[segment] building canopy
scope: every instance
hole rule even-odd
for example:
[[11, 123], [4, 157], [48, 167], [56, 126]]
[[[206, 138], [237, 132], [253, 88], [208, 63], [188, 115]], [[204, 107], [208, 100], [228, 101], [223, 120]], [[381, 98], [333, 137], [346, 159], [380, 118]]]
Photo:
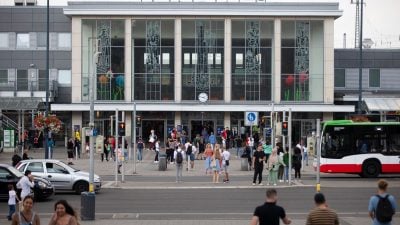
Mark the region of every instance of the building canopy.
[[0, 99], [0, 109], [3, 110], [33, 110], [38, 109], [38, 107], [41, 101], [41, 98], [30, 98], [14, 97], [12, 98], [8, 97], [3, 97], [1, 98]]

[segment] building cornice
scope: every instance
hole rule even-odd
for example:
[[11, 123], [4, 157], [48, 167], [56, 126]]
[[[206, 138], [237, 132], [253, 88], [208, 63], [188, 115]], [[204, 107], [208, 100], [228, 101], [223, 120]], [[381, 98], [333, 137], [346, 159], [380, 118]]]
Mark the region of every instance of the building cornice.
[[69, 2], [67, 7], [64, 8], [64, 14], [71, 16], [158, 16], [244, 16], [249, 17], [264, 16], [319, 17], [332, 17], [337, 18], [341, 16], [343, 11], [339, 9], [339, 3], [333, 2], [308, 3], [306, 2], [231, 2], [113, 2]]

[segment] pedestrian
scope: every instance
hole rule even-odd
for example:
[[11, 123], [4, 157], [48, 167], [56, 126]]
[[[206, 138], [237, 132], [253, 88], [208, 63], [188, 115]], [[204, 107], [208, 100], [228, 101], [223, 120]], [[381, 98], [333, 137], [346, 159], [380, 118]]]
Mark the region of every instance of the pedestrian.
[[213, 173], [213, 183], [219, 183], [219, 178], [220, 168], [221, 154], [218, 148], [216, 147], [211, 158], [211, 165]]
[[81, 144], [79, 139], [77, 138], [75, 138], [74, 148], [75, 150], [74, 154], [76, 154], [76, 156], [80, 158], [81, 154], [80, 155], [81, 149]]
[[9, 209], [9, 213], [7, 217], [9, 221], [12, 220], [12, 215], [15, 213], [16, 209], [16, 202], [19, 201], [20, 201], [14, 189], [14, 185], [12, 184], [8, 184], [9, 196], [8, 203]]
[[396, 200], [395, 200], [394, 196], [387, 193], [388, 182], [381, 178], [378, 182], [378, 190], [376, 195], [371, 196], [368, 207], [369, 215], [373, 221], [371, 225], [391, 225], [392, 218], [395, 213], [397, 206]]
[[111, 146], [108, 141], [110, 139], [106, 138], [105, 137], [103, 144], [104, 144], [103, 153], [101, 155], [101, 159], [103, 162], [105, 156], [106, 161], [109, 161], [109, 154], [111, 151]]
[[22, 201], [22, 209], [18, 213], [14, 213], [12, 217], [12, 221], [11, 225], [40, 225], [40, 218], [38, 214], [32, 210], [33, 208], [34, 201], [32, 196], [26, 196]]
[[316, 207], [310, 211], [307, 217], [306, 224], [307, 225], [339, 225], [339, 221], [337, 213], [334, 210], [330, 209], [326, 203], [325, 196], [321, 193], [316, 193], [314, 197], [314, 199]]
[[30, 195], [31, 193], [31, 188], [35, 187], [34, 186], [34, 179], [33, 175], [32, 175], [30, 170], [26, 170], [24, 176], [19, 180], [16, 187], [21, 189], [21, 195], [20, 193], [21, 199], [22, 200], [24, 200], [25, 197]]
[[154, 150], [155, 148], [155, 144], [157, 140], [157, 135], [156, 135], [154, 130], [153, 129], [150, 131], [149, 140], [149, 144], [150, 144], [149, 148], [150, 150]]
[[17, 150], [15, 150], [15, 154], [13, 156], [11, 160], [12, 162], [12, 166], [15, 167], [22, 159], [17, 152]]
[[301, 181], [301, 168], [302, 160], [301, 149], [296, 146], [294, 150], [294, 154], [292, 158], [292, 164], [295, 171], [295, 179], [298, 179], [296, 180]]
[[159, 161], [160, 144], [160, 141], [158, 140], [155, 141], [155, 147], [154, 145], [155, 149], [155, 154], [154, 163], [158, 163]]
[[77, 213], [72, 207], [66, 200], [60, 200], [55, 203], [54, 208], [55, 211], [52, 216], [48, 224], [51, 225], [79, 225], [77, 214]]
[[284, 169], [284, 181], [287, 182], [288, 182], [289, 178], [289, 158], [288, 147], [287, 146], [285, 150], [284, 151], [284, 153], [282, 159], [283, 157], [283, 163], [285, 164]]
[[284, 164], [282, 160], [278, 155], [277, 152], [277, 148], [274, 148], [267, 162], [268, 178], [268, 185], [272, 183], [275, 187], [277, 184], [277, 178], [279, 167]]
[[137, 154], [138, 152], [137, 158], [138, 162], [142, 162], [143, 156], [143, 150], [145, 146], [143, 141], [141, 137], [139, 137], [137, 145], [137, 151], [138, 149]]
[[222, 154], [222, 158], [223, 162], [222, 162], [224, 174], [225, 175], [223, 181], [224, 183], [228, 183], [229, 181], [229, 173], [230, 157], [230, 152], [227, 150], [225, 148]]
[[47, 144], [47, 148], [49, 148], [45, 151], [48, 151], [49, 155], [49, 158], [52, 159], [53, 157], [53, 151], [55, 144], [52, 138], [49, 138]]
[[[303, 159], [305, 163], [306, 166], [308, 166], [308, 150], [307, 146], [303, 146], [303, 157], [304, 155]], [[303, 164], [304, 166], [304, 163]]]
[[73, 154], [74, 142], [72, 138], [70, 138], [67, 143], [67, 153], [68, 161], [68, 165], [73, 165]]
[[118, 174], [122, 174], [121, 173], [122, 162], [124, 161], [124, 155], [121, 148], [121, 143], [120, 145], [119, 143], [118, 148], [115, 149], [116, 152], [115, 153], [117, 160], [116, 158], [117, 162], [117, 170]]
[[183, 146], [181, 143], [176, 150], [174, 152], [174, 159], [176, 167], [176, 181], [177, 183], [182, 182], [182, 177], [183, 163], [185, 156], [185, 152], [182, 150]]
[[245, 146], [243, 153], [241, 157], [242, 158], [246, 158], [248, 162], [248, 169], [249, 167], [251, 171], [252, 164], [251, 151], [249, 146]]
[[277, 192], [275, 189], [267, 189], [266, 194], [266, 201], [263, 205], [256, 207], [250, 225], [279, 225], [279, 219], [281, 219], [282, 220], [284, 224], [289, 224], [291, 223], [291, 219], [289, 219], [286, 215], [284, 208], [276, 204], [278, 199]]
[[241, 154], [242, 148], [242, 140], [240, 136], [238, 135], [236, 135], [234, 140], [236, 148], [236, 156], [238, 159]]
[[208, 138], [210, 145], [211, 143], [211, 147], [213, 150], [216, 143], [216, 137], [213, 132], [211, 132], [209, 137]]
[[205, 173], [208, 174], [209, 169], [211, 174], [212, 169], [211, 166], [211, 158], [213, 154], [213, 151], [210, 143], [209, 142], [206, 146], [205, 153], [204, 151], [205, 163]]
[[256, 180], [258, 175], [258, 183], [259, 185], [263, 185], [262, 182], [262, 175], [264, 164], [265, 157], [265, 153], [262, 150], [262, 145], [260, 145], [257, 147], [257, 151], [254, 152], [252, 160], [252, 167], [254, 168], [253, 185], [256, 185]]

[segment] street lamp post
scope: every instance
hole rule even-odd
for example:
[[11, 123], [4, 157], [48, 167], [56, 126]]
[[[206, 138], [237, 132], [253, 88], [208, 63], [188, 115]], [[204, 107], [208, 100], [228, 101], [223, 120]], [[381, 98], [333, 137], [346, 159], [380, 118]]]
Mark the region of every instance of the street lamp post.
[[[93, 55], [92, 69], [91, 78], [89, 83], [90, 87], [89, 89], [90, 99], [90, 117], [89, 126], [91, 130], [90, 141], [90, 161], [89, 182], [89, 192], [94, 192], [94, 134], [93, 136], [94, 130], [94, 101], [95, 95], [94, 91], [96, 79], [97, 67], [97, 63], [98, 57], [102, 53], [98, 51], [97, 44], [97, 40], [95, 45], [95, 51]], [[98, 39], [93, 39], [96, 40]]]
[[[46, 34], [46, 75], [45, 96], [46, 94], [45, 101], [45, 117], [47, 117], [49, 113], [49, 0], [47, 0], [47, 5], [46, 12], [47, 16], [46, 23], [47, 27]], [[45, 155], [45, 159], [49, 159], [48, 143], [49, 134], [48, 129], [49, 128], [45, 127], [44, 132], [44, 139]]]

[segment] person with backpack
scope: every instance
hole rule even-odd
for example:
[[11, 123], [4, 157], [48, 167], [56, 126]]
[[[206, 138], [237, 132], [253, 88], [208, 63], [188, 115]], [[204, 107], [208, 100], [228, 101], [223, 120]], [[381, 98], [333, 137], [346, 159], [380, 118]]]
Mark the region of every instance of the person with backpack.
[[177, 183], [182, 182], [182, 178], [183, 162], [186, 156], [185, 157], [185, 152], [182, 150], [183, 146], [181, 143], [176, 150], [174, 152], [174, 157], [176, 168], [176, 181]]
[[375, 195], [371, 196], [368, 208], [370, 218], [371, 216], [372, 222], [373, 220], [372, 225], [391, 225], [392, 218], [395, 213], [397, 207], [396, 202], [394, 196], [387, 193], [388, 182], [384, 179], [380, 179], [378, 182], [378, 193]]

